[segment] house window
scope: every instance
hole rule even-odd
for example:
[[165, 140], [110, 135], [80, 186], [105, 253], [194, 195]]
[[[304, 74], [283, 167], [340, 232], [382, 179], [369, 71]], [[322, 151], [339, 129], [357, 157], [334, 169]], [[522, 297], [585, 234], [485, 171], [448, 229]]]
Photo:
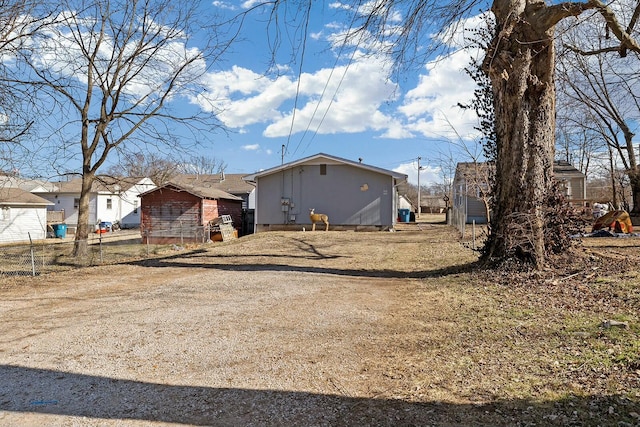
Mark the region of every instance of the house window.
[[74, 198], [74, 209], [78, 209], [79, 207], [79, 203], [80, 199], [78, 198]]
[[138, 200], [134, 200], [134, 204], [133, 213], [138, 213]]
[[112, 209], [112, 200], [113, 199], [110, 198], [106, 199], [106, 209]]
[[325, 164], [321, 164], [320, 167], [320, 175], [326, 175], [327, 173], [327, 165]]
[[2, 207], [2, 220], [3, 220], [7, 221], [11, 219], [11, 214], [10, 207], [8, 207], [4, 206], [6, 207]]

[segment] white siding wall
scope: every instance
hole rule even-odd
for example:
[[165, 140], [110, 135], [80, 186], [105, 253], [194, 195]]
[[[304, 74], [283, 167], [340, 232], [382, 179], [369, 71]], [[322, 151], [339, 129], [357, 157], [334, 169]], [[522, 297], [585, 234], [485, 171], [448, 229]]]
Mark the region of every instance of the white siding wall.
[[[54, 205], [49, 207], [49, 210], [54, 210], [58, 211], [63, 210], [65, 211], [65, 223], [70, 226], [77, 226], [78, 218], [78, 210], [75, 204], [75, 200], [80, 198], [80, 194], [37, 194], [40, 196], [54, 203]], [[96, 198], [94, 194], [90, 198], [90, 215], [89, 224], [96, 224]]]
[[118, 196], [114, 194], [98, 194], [96, 198], [96, 218], [93, 223], [102, 222], [113, 222], [118, 219], [118, 215], [119, 205], [120, 205]]
[[46, 239], [46, 207], [39, 208], [29, 207], [17, 207], [4, 208], [0, 209], [0, 243], [4, 243], [25, 241], [29, 242], [29, 233], [32, 240]]
[[[143, 179], [140, 183], [132, 187], [128, 190], [119, 194], [103, 193], [95, 194], [91, 194], [90, 201], [90, 214], [89, 225], [97, 224], [98, 220], [114, 222], [120, 220], [123, 226], [136, 227], [140, 225], [140, 212], [139, 208], [140, 202], [139, 194], [150, 190], [156, 187], [150, 179]], [[58, 211], [65, 210], [65, 223], [70, 226], [76, 226], [78, 219], [78, 210], [75, 205], [75, 200], [79, 199], [80, 195], [68, 193], [64, 194], [39, 193], [37, 194], [55, 204], [48, 209]], [[107, 199], [111, 199], [111, 209], [108, 209], [108, 204]]]
[[145, 179], [140, 183], [132, 187], [127, 191], [122, 193], [119, 202], [120, 215], [118, 219], [120, 220], [123, 227], [130, 228], [140, 227], [140, 208], [141, 200], [138, 195], [151, 190], [156, 187], [150, 179]]
[[[111, 222], [120, 221], [123, 227], [133, 228], [140, 226], [140, 198], [137, 196], [156, 187], [150, 179], [146, 179], [133, 186], [129, 190], [119, 193], [100, 193], [97, 197], [97, 220]], [[109, 208], [109, 198], [111, 201], [111, 207]]]

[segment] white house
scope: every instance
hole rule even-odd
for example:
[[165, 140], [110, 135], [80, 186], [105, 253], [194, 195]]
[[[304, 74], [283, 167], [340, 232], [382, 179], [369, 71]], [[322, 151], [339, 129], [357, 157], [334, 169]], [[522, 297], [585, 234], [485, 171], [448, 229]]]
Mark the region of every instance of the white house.
[[47, 209], [52, 203], [45, 199], [22, 189], [18, 188], [5, 187], [0, 189], [0, 243], [21, 242], [25, 241], [45, 239], [47, 231]]
[[415, 212], [416, 209], [409, 199], [404, 195], [399, 195], [398, 198], [398, 209], [407, 209], [411, 211], [411, 212]]
[[[118, 178], [99, 176], [94, 183], [90, 194], [89, 211], [89, 224], [96, 224], [101, 221], [108, 222], [120, 221], [122, 228], [134, 228], [140, 225], [139, 195], [156, 187], [151, 178]], [[78, 216], [78, 210], [81, 188], [81, 177], [67, 181], [49, 183], [51, 188], [35, 188], [33, 192], [53, 203], [49, 210], [64, 211], [65, 223], [72, 229], [77, 226]]]

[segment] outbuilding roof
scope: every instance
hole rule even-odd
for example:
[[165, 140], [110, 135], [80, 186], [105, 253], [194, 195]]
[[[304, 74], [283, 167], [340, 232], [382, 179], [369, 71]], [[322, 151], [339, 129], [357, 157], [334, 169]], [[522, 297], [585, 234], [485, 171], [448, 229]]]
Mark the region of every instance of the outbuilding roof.
[[210, 187], [195, 186], [168, 182], [161, 186], [140, 194], [139, 197], [142, 197], [157, 191], [161, 191], [166, 188], [170, 188], [174, 191], [184, 191], [203, 199], [216, 199], [235, 200], [242, 201], [242, 198], [218, 189]]
[[222, 173], [220, 174], [181, 174], [174, 177], [169, 181], [175, 184], [199, 187], [213, 188], [224, 191], [231, 194], [249, 194], [254, 190], [255, 185], [242, 179], [247, 174], [230, 174]]
[[55, 204], [41, 197], [27, 191], [17, 188], [4, 187], [0, 189], [0, 206], [13, 206], [17, 205], [28, 206], [45, 206], [52, 205]]
[[[488, 174], [488, 172], [493, 170], [495, 166], [491, 163], [483, 162], [459, 162], [456, 167], [456, 179], [459, 180], [469, 176], [475, 176], [479, 174]], [[553, 172], [556, 177], [575, 177], [584, 178], [585, 175], [567, 161], [554, 161], [553, 166]]]
[[301, 165], [318, 164], [344, 164], [370, 171], [388, 175], [398, 180], [406, 180], [408, 175], [397, 172], [377, 167], [322, 153], [318, 153], [318, 154], [287, 163], [249, 175], [244, 176], [242, 180], [255, 182], [257, 178], [269, 175]]

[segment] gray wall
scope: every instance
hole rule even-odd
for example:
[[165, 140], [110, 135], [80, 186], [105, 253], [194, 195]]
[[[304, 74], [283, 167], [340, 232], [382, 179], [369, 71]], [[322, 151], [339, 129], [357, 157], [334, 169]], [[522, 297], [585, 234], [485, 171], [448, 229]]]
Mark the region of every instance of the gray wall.
[[[326, 175], [321, 175], [321, 165], [315, 164], [294, 167], [285, 171], [258, 178], [256, 208], [256, 224], [310, 224], [309, 209], [314, 207], [315, 213], [328, 214], [330, 225], [359, 225], [392, 226], [395, 220], [393, 179], [391, 176], [343, 164], [326, 164]], [[288, 212], [283, 212], [281, 198], [288, 198], [291, 204]]]

